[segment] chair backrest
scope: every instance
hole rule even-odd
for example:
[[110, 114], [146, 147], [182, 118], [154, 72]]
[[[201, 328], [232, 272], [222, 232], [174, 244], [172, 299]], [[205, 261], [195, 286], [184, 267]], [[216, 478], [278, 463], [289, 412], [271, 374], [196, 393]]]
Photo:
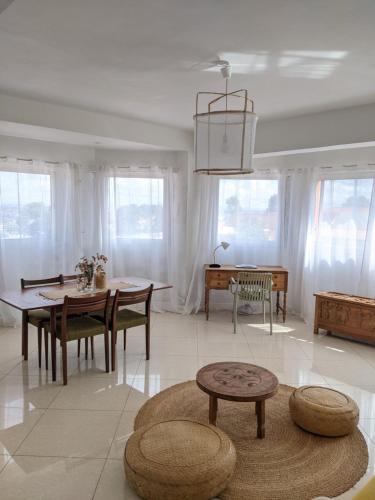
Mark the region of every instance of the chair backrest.
[[82, 297], [74, 297], [64, 296], [64, 303], [62, 308], [61, 327], [61, 339], [64, 341], [67, 337], [67, 320], [69, 315], [78, 315], [82, 313], [98, 312], [100, 311], [104, 313], [104, 319], [105, 327], [108, 328], [108, 316], [107, 312], [108, 308], [108, 304], [111, 292], [109, 290], [104, 292]]
[[62, 276], [63, 280], [63, 283], [74, 282], [78, 280], [83, 275], [79, 273], [79, 274], [68, 275], [64, 275]]
[[246, 296], [246, 300], [253, 301], [263, 301], [265, 296], [265, 292], [272, 293], [272, 273], [258, 272], [239, 272], [237, 278], [239, 289], [241, 296]]
[[74, 314], [88, 313], [102, 311], [104, 310], [106, 313], [110, 294], [110, 290], [107, 291], [93, 294], [89, 296], [77, 297], [73, 297], [65, 296], [64, 301], [62, 313], [67, 315]]
[[63, 278], [62, 274], [61, 274], [56, 277], [48, 278], [44, 279], [30, 280], [26, 280], [22, 278], [21, 279], [21, 289], [29, 288], [38, 286], [49, 285], [63, 284]]
[[145, 303], [145, 313], [149, 318], [150, 312], [151, 301], [153, 289], [153, 283], [150, 286], [144, 289], [133, 291], [125, 291], [117, 290], [114, 298], [111, 317], [112, 327], [115, 327], [118, 308], [121, 306], [131, 305], [139, 303]]

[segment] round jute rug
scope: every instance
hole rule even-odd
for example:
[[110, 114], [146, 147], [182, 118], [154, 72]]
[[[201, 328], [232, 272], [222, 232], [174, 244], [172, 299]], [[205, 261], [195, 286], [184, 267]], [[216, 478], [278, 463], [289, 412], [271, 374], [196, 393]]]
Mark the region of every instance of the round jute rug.
[[[237, 453], [237, 463], [234, 475], [227, 489], [219, 497], [226, 500], [310, 500], [316, 496], [334, 497], [346, 491], [354, 485], [366, 471], [368, 463], [368, 451], [364, 438], [359, 430], [348, 436], [336, 438], [321, 437], [305, 432], [293, 423], [289, 414], [288, 399], [294, 388], [281, 384], [278, 393], [266, 402], [266, 434], [264, 439], [256, 439], [256, 419], [254, 403], [237, 403], [219, 400], [217, 425], [229, 435], [235, 445]], [[153, 397], [140, 410], [135, 421], [135, 430], [148, 423], [181, 417], [189, 417], [208, 423], [208, 396], [198, 388], [194, 380], [172, 386]]]

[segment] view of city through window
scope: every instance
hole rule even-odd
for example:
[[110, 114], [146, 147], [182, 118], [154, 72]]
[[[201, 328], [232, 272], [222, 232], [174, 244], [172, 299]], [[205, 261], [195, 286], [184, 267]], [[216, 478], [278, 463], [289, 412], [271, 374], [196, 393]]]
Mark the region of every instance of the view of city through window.
[[164, 190], [164, 180], [159, 178], [111, 177], [110, 180], [110, 206], [111, 208], [110, 219], [111, 226], [114, 237], [132, 239], [163, 239], [163, 212]]
[[263, 241], [275, 241], [277, 237], [279, 206], [278, 196], [279, 184], [279, 180], [233, 179], [221, 179], [219, 191], [219, 204], [218, 233], [219, 239], [225, 239], [233, 235], [237, 239]]
[[0, 171], [0, 239], [15, 239], [34, 238], [49, 235], [52, 227], [51, 181], [51, 176], [47, 174], [27, 173], [8, 171]]

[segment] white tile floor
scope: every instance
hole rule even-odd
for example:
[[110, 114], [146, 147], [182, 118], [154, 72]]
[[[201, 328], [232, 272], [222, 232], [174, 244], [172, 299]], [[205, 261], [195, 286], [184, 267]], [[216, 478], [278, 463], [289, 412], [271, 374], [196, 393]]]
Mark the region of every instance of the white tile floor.
[[[19, 357], [20, 333], [18, 329], [0, 329], [0, 496], [2, 500], [26, 498], [30, 500], [59, 500], [77, 498], [81, 500], [132, 500], [137, 498], [125, 483], [122, 464], [124, 447], [138, 409], [150, 397], [171, 385], [194, 377], [198, 368], [208, 363], [221, 360], [241, 360], [264, 366], [275, 372], [281, 382], [296, 386], [312, 383], [335, 387], [351, 395], [360, 407], [360, 426], [367, 440], [370, 454], [369, 470], [360, 485], [375, 472], [375, 348], [334, 337], [314, 336], [309, 328], [297, 318], [289, 317], [285, 324], [275, 324], [273, 337], [269, 336], [268, 329], [257, 315], [242, 317], [238, 333], [234, 336], [229, 312], [212, 312], [210, 321], [206, 322], [203, 314], [188, 317], [170, 314], [153, 314], [151, 353], [151, 361], [145, 363], [143, 328], [129, 330], [126, 354], [122, 348], [121, 335], [117, 353], [118, 363], [116, 372], [108, 374], [104, 372], [104, 357], [101, 339], [96, 339], [96, 352], [95, 361], [76, 358], [76, 344], [72, 342], [69, 352], [69, 375], [68, 386], [61, 386], [61, 373], [57, 383], [51, 382], [51, 373], [37, 367], [36, 335], [31, 326], [30, 337], [31, 354], [27, 363]], [[345, 500], [351, 499], [358, 486], [339, 498]]]

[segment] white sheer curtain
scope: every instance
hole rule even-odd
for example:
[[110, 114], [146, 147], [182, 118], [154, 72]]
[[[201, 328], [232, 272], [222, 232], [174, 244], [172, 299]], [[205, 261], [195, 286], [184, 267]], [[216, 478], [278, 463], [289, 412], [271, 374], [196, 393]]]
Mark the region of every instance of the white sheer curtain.
[[[0, 160], [0, 284], [2, 291], [20, 288], [20, 278], [36, 279], [54, 276], [60, 273], [72, 272], [80, 252], [80, 237], [75, 205], [75, 173], [74, 166], [67, 164], [53, 164], [45, 162], [21, 161], [14, 159]], [[14, 324], [16, 317], [13, 310], [4, 305], [0, 305], [1, 323], [7, 325]]]
[[[281, 237], [283, 233], [284, 195], [284, 182], [277, 173], [264, 173], [257, 176], [249, 176], [238, 178], [195, 176], [192, 180], [188, 221], [189, 225], [187, 242], [189, 243], [188, 268], [187, 274], [190, 279], [184, 312], [188, 313], [192, 311], [196, 312], [201, 308], [204, 290], [203, 264], [212, 262], [212, 250], [222, 241], [230, 242], [230, 247], [225, 251], [220, 249], [217, 258], [219, 263], [276, 265], [281, 263]], [[212, 293], [212, 303], [219, 300], [224, 304], [231, 302], [230, 295]]]
[[108, 272], [115, 276], [137, 276], [173, 284], [173, 289], [155, 294], [153, 301], [154, 306], [175, 311], [180, 310], [179, 285], [181, 268], [184, 257], [184, 235], [180, 228], [186, 221], [181, 222], [182, 212], [180, 205], [181, 199], [179, 195], [181, 190], [179, 174], [171, 168], [145, 167], [105, 167], [100, 168], [96, 173], [97, 196], [96, 200], [98, 221], [97, 238], [92, 247], [92, 251], [100, 250], [109, 257]]
[[288, 170], [284, 172], [285, 182], [285, 197], [284, 204], [285, 210], [284, 229], [282, 237], [282, 265], [287, 268], [289, 272], [288, 279], [288, 307], [289, 311], [299, 314], [302, 310], [302, 298], [304, 294], [304, 289], [302, 285], [303, 279], [306, 246], [310, 216], [314, 209], [316, 174], [314, 169], [308, 168], [297, 168]]
[[284, 183], [277, 177], [270, 177], [264, 173], [265, 178], [250, 177], [246, 178], [222, 178], [219, 182], [219, 205], [217, 227], [217, 241], [228, 241], [231, 245], [220, 258], [227, 262], [241, 264], [276, 265], [280, 264], [281, 237], [284, 225], [284, 212], [283, 208], [284, 194]]
[[[203, 264], [211, 262], [213, 248], [222, 241], [228, 241], [231, 245], [226, 251], [220, 250], [217, 259], [220, 263], [241, 263], [275, 265], [284, 265], [289, 271], [288, 309], [309, 321], [313, 319], [314, 305], [314, 292], [328, 290], [375, 296], [375, 186], [374, 175], [370, 168], [358, 168], [350, 172], [345, 168], [306, 168], [272, 170], [268, 173], [259, 171], [254, 175], [240, 179], [194, 176], [191, 182], [189, 213], [187, 273], [190, 282], [187, 288], [184, 313], [196, 312], [202, 307], [204, 290]], [[221, 293], [216, 298], [221, 307], [230, 300]], [[211, 297], [215, 303], [215, 292]]]
[[313, 319], [314, 304], [313, 293], [317, 291], [338, 291], [344, 293], [374, 296], [375, 292], [375, 284], [374, 280], [375, 270], [375, 232], [374, 228], [375, 208], [375, 183], [373, 175], [366, 169], [362, 171], [358, 169], [355, 173], [345, 173], [339, 170], [324, 174], [318, 170], [313, 184], [314, 190], [311, 195], [312, 205], [309, 215], [308, 228], [302, 285], [303, 291], [302, 314], [309, 321]]
[[219, 190], [219, 180], [217, 177], [202, 175], [194, 175], [191, 179], [189, 192], [187, 240], [187, 244], [188, 250], [187, 255], [186, 266], [187, 286], [184, 313], [198, 312], [201, 307], [202, 300], [204, 293], [204, 278], [203, 267], [205, 263], [209, 263], [212, 258], [212, 251], [217, 241], [218, 202]]

